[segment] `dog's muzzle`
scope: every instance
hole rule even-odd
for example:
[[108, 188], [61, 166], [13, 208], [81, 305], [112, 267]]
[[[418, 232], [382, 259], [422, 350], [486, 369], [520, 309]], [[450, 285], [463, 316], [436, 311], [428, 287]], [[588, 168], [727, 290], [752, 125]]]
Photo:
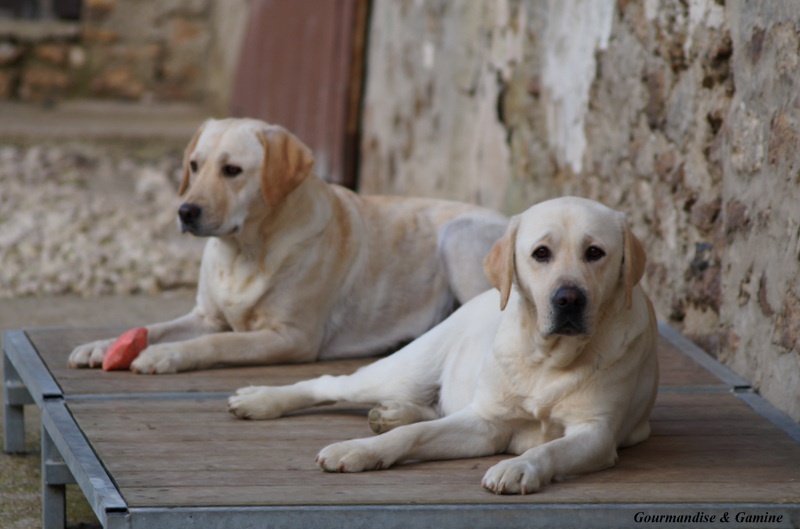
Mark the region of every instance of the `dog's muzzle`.
[[199, 220], [202, 214], [202, 209], [199, 205], [192, 203], [184, 203], [179, 207], [178, 214], [181, 223], [181, 227], [184, 232], [189, 231], [193, 232], [197, 229]]
[[583, 335], [587, 333], [586, 322], [586, 308], [588, 304], [588, 299], [584, 290], [575, 286], [561, 286], [556, 291], [551, 298], [551, 302], [553, 314], [552, 333], [569, 336]]

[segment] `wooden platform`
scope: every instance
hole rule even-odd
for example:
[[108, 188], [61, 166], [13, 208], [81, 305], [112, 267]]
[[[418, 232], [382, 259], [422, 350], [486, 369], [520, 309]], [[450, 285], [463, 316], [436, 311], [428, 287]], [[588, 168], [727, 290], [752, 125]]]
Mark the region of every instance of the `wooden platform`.
[[[350, 373], [366, 361], [342, 361], [293, 366], [226, 369], [174, 375], [142, 376], [66, 368], [66, 357], [74, 345], [109, 334], [109, 330], [63, 329], [12, 331], [4, 335], [7, 452], [20, 448], [21, 402], [35, 402], [42, 410], [45, 493], [45, 527], [64, 524], [58, 496], [65, 481], [76, 480], [105, 526], [155, 529], [173, 527], [526, 527], [800, 527], [800, 427], [761, 399], [738, 376], [721, 366], [665, 325], [659, 345], [661, 386], [652, 417], [653, 434], [647, 442], [621, 451], [619, 464], [612, 469], [552, 484], [536, 495], [499, 497], [480, 489], [483, 472], [506, 456], [400, 465], [389, 470], [354, 474], [331, 474], [318, 471], [313, 459], [318, 450], [330, 442], [369, 435], [364, 409], [338, 405], [271, 421], [241, 421], [226, 413], [226, 397], [236, 388], [250, 384], [284, 384], [318, 375]], [[763, 523], [735, 522], [739, 512], [769, 520]], [[715, 522], [692, 523], [692, 515], [715, 516]], [[678, 516], [644, 521], [643, 516]]]

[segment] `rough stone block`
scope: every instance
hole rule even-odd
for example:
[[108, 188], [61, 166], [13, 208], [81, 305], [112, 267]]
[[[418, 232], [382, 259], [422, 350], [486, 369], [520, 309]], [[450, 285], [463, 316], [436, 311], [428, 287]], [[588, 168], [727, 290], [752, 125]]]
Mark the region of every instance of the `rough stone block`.
[[113, 12], [117, 5], [117, 0], [83, 0], [82, 9], [83, 7], [83, 17], [88, 20], [98, 20], [106, 17]]
[[69, 47], [67, 43], [46, 43], [34, 46], [32, 54], [35, 59], [56, 66], [62, 66], [66, 64], [68, 55]]
[[135, 100], [141, 98], [145, 93], [146, 88], [144, 82], [136, 76], [133, 68], [122, 66], [111, 66], [99, 74], [91, 81], [90, 88], [93, 94], [100, 96], [109, 96], [118, 97]]
[[210, 0], [163, 0], [158, 3], [158, 17], [163, 18], [171, 16], [195, 17], [199, 18], [208, 13], [210, 9]]
[[22, 100], [33, 102], [40, 102], [51, 99], [56, 99], [63, 96], [65, 90], [69, 87], [70, 81], [68, 74], [58, 68], [41, 65], [34, 65], [23, 70], [20, 82], [19, 95]]
[[16, 71], [0, 69], [0, 100], [6, 100], [11, 99], [14, 94], [14, 88], [18, 76]]
[[82, 29], [81, 36], [82, 42], [89, 45], [94, 44], [106, 44], [106, 45], [114, 43], [118, 41], [120, 37], [118, 32], [112, 29], [92, 26], [86, 26]]

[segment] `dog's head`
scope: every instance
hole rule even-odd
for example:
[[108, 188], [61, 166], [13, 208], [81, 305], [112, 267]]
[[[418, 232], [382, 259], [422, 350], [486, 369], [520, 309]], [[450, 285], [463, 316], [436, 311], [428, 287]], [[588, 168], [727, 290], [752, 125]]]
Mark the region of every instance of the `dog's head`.
[[250, 119], [208, 120], [201, 125], [185, 150], [183, 165], [183, 175], [178, 194], [185, 197], [178, 212], [181, 229], [199, 236], [225, 236], [238, 232], [248, 220], [256, 215], [278, 207], [291, 192], [295, 190], [310, 173], [314, 160], [311, 150], [285, 128]]
[[590, 336], [599, 315], [614, 299], [622, 299], [625, 309], [630, 310], [632, 291], [643, 275], [646, 257], [641, 244], [628, 227], [624, 215], [593, 201], [575, 197], [565, 197], [539, 203], [513, 218], [504, 236], [495, 243], [483, 264], [489, 280], [501, 292], [501, 310], [505, 308], [513, 284], [535, 313], [537, 330], [542, 336]]

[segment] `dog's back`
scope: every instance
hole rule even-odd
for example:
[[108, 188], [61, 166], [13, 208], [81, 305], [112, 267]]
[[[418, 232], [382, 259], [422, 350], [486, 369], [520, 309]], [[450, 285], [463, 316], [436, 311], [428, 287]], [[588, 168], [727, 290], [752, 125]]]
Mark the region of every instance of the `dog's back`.
[[358, 195], [337, 186], [332, 186], [336, 199], [341, 202], [351, 235], [349, 244], [354, 246], [348, 270], [341, 284], [332, 316], [327, 327], [321, 358], [333, 358], [376, 353], [376, 348], [385, 350], [416, 337], [447, 317], [460, 304], [490, 288], [480, 264], [494, 241], [504, 230], [508, 220], [503, 216], [481, 207], [449, 201], [431, 199]]

